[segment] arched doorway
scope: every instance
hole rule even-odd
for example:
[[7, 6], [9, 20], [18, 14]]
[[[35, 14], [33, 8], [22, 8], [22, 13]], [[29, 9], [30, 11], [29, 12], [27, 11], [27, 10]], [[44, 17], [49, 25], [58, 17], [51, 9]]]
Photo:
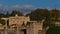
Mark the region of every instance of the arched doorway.
[[25, 29], [21, 29], [21, 34], [27, 34], [27, 30]]

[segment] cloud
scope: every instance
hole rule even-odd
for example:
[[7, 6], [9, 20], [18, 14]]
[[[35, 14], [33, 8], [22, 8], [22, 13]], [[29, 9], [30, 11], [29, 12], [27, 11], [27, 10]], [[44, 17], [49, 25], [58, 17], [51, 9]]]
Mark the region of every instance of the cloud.
[[3, 5], [1, 3], [0, 5], [0, 9], [3, 9]]
[[35, 8], [35, 6], [29, 5], [23, 5], [24, 8]]
[[26, 14], [27, 13], [31, 12], [31, 10], [33, 10], [37, 8], [38, 7], [36, 7], [32, 5], [19, 5], [7, 6], [0, 4], [0, 10], [3, 10], [1, 11], [0, 12], [5, 11], [6, 12], [7, 11], [12, 12], [12, 10], [17, 10], [22, 12]]
[[37, 7], [30, 5], [21, 5], [23, 6], [17, 5], [12, 6], [13, 9], [35, 9]]
[[31, 10], [36, 9], [36, 7], [31, 5], [16, 5], [12, 6], [9, 6], [11, 7], [6, 6], [5, 5], [3, 9], [8, 10], [17, 10], [24, 9]]

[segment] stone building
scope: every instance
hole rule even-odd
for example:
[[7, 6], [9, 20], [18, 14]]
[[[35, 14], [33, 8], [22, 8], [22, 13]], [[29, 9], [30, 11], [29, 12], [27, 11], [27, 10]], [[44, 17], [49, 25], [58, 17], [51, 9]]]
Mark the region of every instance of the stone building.
[[14, 16], [12, 16], [8, 18], [0, 18], [3, 19], [7, 22], [5, 22], [6, 24], [4, 26], [0, 25], [0, 33], [3, 34], [45, 34], [45, 30], [43, 30], [42, 26], [43, 28], [43, 24], [44, 20], [38, 22], [36, 21], [30, 21], [30, 20], [29, 16], [25, 17], [27, 16], [18, 16], [17, 14]]

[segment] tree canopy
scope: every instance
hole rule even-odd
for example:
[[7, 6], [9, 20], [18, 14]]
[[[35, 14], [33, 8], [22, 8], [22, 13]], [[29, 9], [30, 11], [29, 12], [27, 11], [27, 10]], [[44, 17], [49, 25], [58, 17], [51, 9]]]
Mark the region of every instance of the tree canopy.
[[17, 13], [19, 16], [24, 15], [20, 12], [15, 10], [14, 9], [10, 15], [11, 16], [15, 16]]
[[5, 25], [5, 20], [1, 19], [0, 20], [0, 24]]
[[[14, 10], [13, 9], [12, 13], [9, 14], [8, 10], [6, 14], [0, 14], [0, 18], [6, 17], [7, 18], [10, 16], [15, 16], [17, 13], [19, 16], [23, 15], [21, 12]], [[0, 19], [0, 24], [5, 25], [5, 20]]]
[[[46, 9], [37, 9], [32, 11], [30, 11], [32, 12], [25, 15], [28, 16], [29, 15], [30, 16], [30, 20], [37, 21], [41, 21], [39, 20], [45, 19], [44, 24], [43, 22], [44, 25], [42, 26], [51, 26], [51, 23], [55, 23], [55, 21], [58, 21], [60, 17], [60, 10], [54, 9], [50, 10]], [[4, 17], [15, 16], [15, 14], [18, 14], [20, 16], [24, 14], [19, 11], [13, 10], [10, 15], [8, 12], [5, 14], [0, 14], [0, 18]]]
[[46, 9], [35, 9], [37, 10], [33, 10], [30, 14], [26, 14], [29, 15], [31, 20], [39, 21], [43, 19], [45, 19], [44, 24], [43, 22], [44, 25], [42, 26], [50, 26], [54, 23], [59, 20], [60, 16], [60, 10], [54, 9], [50, 10]]
[[50, 27], [47, 31], [46, 34], [60, 34], [60, 26], [54, 26]]
[[49, 13], [47, 9], [37, 9], [33, 11], [29, 14], [26, 14], [30, 16], [31, 20], [34, 20], [39, 21], [43, 19], [47, 16], [49, 16], [49, 14], [47, 13]]

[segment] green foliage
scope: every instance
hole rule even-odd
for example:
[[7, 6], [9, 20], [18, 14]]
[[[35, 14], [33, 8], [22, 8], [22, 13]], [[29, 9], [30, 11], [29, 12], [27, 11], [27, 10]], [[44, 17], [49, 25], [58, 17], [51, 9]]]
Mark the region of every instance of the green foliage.
[[50, 27], [47, 31], [46, 34], [60, 34], [60, 26], [54, 26]]
[[0, 24], [5, 25], [5, 20], [1, 19], [0, 20]]
[[7, 12], [5, 16], [6, 17], [8, 18], [10, 15], [8, 11]]
[[[50, 10], [46, 9], [38, 9], [34, 10], [30, 13], [25, 15], [28, 16], [29, 15], [30, 16], [30, 20], [41, 21], [39, 20], [45, 19], [44, 24], [43, 22], [43, 26], [50, 26], [56, 22], [57, 21], [59, 21], [60, 15], [60, 10], [54, 9]], [[5, 14], [0, 14], [0, 18], [4, 17], [15, 16], [15, 14], [18, 14], [19, 16], [24, 15], [20, 12], [15, 10], [14, 9], [10, 15], [8, 12]]]
[[39, 21], [43, 19], [45, 19], [44, 24], [43, 22], [43, 26], [50, 26], [54, 25], [55, 22], [59, 20], [60, 16], [60, 11], [56, 9], [49, 10], [47, 9], [37, 9], [33, 11], [29, 14], [26, 14], [30, 16], [31, 20], [34, 20]]
[[[17, 13], [19, 16], [24, 15], [20, 12], [15, 10], [13, 10], [11, 14], [9, 14], [8, 10], [6, 14], [0, 14], [0, 18], [6, 17], [7, 18], [10, 16], [15, 16]], [[5, 25], [5, 20], [0, 19], [0, 24]]]
[[26, 14], [30, 16], [31, 20], [34, 20], [39, 21], [43, 19], [47, 16], [48, 18], [49, 14], [49, 13], [47, 9], [37, 9], [33, 11], [29, 14]]
[[17, 13], [19, 16], [24, 15], [20, 12], [15, 10], [14, 9], [10, 15], [11, 16], [15, 16]]
[[0, 14], [0, 18], [5, 17], [5, 14]]

